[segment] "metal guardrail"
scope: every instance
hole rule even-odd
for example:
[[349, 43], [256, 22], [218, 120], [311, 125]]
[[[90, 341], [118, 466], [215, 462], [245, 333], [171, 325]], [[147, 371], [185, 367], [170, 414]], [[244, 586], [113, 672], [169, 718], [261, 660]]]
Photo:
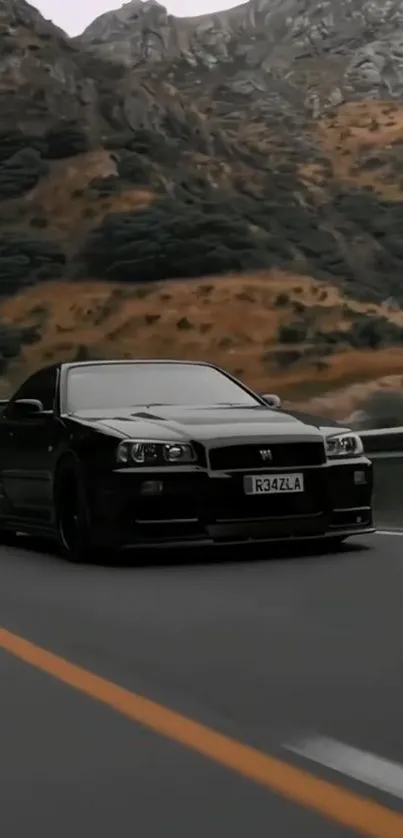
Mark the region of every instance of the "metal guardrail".
[[392, 428], [385, 428], [371, 430], [357, 431], [362, 439], [366, 453], [372, 457], [382, 457], [389, 454], [395, 454], [403, 456], [403, 427], [396, 427]]
[[375, 524], [380, 528], [403, 529], [403, 427], [358, 431], [363, 441], [365, 452], [372, 461], [374, 468], [374, 504]]

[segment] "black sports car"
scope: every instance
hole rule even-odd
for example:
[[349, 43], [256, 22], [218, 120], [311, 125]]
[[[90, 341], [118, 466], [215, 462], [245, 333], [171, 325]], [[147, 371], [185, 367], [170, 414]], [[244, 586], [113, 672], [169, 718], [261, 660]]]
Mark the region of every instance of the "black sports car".
[[126, 548], [231, 544], [308, 539], [332, 539], [340, 541], [352, 535], [372, 532], [372, 468], [357, 434], [336, 424], [279, 409], [275, 397], [260, 397], [218, 367], [205, 363], [158, 361], [108, 361], [55, 364], [32, 375], [4, 407], [0, 419], [0, 538], [9, 539], [10, 533], [21, 532], [56, 538], [64, 555], [77, 562]]

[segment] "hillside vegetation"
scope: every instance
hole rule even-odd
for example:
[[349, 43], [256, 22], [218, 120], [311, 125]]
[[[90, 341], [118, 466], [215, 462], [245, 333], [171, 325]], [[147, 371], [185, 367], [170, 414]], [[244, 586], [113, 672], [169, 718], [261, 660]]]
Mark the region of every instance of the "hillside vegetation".
[[[327, 55], [307, 37], [319, 9], [310, 6], [296, 34], [288, 17], [272, 17], [272, 4], [259, 0], [200, 24], [172, 19], [159, 4], [127, 4], [120, 14], [128, 18], [123, 28], [116, 16], [94, 24], [82, 39], [72, 41], [22, 0], [11, 0], [0, 9], [0, 386], [3, 395], [39, 364], [61, 358], [103, 356], [179, 356], [203, 358], [223, 364], [258, 389], [277, 391], [294, 402], [349, 387], [403, 372], [403, 109], [400, 91], [387, 76], [386, 64], [374, 89], [364, 82], [345, 33], [330, 12], [317, 35], [326, 39]], [[356, 4], [356, 49], [372, 50], [373, 3], [361, 0]], [[350, 0], [338, 0], [338, 15], [350, 22]], [[397, 12], [385, 28], [385, 44], [395, 28], [403, 24]], [[390, 49], [389, 64], [397, 67], [400, 55]]]
[[0, 306], [0, 345], [5, 351], [2, 395], [6, 394], [10, 384], [15, 387], [30, 370], [60, 359], [86, 359], [107, 357], [140, 358], [153, 357], [199, 359], [219, 363], [262, 392], [276, 392], [289, 401], [305, 401], [327, 391], [336, 393], [337, 399], [321, 405], [326, 412], [337, 412], [338, 389], [361, 382], [360, 400], [365, 400], [365, 386], [375, 378], [403, 374], [403, 313], [385, 305], [368, 306], [344, 296], [335, 288], [297, 274], [262, 272], [206, 277], [201, 279], [131, 285], [116, 283], [81, 281], [79, 296], [76, 283], [61, 281], [41, 284], [9, 299]]

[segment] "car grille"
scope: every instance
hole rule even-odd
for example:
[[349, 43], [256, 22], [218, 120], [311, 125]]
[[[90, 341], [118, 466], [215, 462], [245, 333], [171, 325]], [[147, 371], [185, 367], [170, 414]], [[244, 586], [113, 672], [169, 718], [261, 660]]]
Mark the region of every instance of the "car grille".
[[[320, 441], [311, 442], [260, 444], [244, 444], [213, 448], [209, 452], [210, 466], [211, 470], [221, 470], [225, 471], [237, 469], [245, 470], [252, 469], [272, 469], [278, 467], [296, 467], [314, 465], [320, 465], [325, 462], [325, 453], [324, 444]], [[272, 456], [270, 460], [264, 460], [260, 451], [270, 449]]]

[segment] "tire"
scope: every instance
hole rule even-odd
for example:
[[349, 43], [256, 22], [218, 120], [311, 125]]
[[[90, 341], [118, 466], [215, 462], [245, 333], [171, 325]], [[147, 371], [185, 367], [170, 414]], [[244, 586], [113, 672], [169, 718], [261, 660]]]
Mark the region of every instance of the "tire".
[[12, 530], [4, 530], [0, 529], [0, 546], [13, 546], [17, 543], [18, 539], [17, 533]]
[[78, 564], [93, 563], [101, 558], [100, 553], [96, 548], [91, 530], [90, 519], [87, 500], [83, 482], [76, 469], [72, 466], [62, 469], [56, 480], [55, 501], [55, 511], [58, 545], [59, 551], [64, 558], [73, 563]]

